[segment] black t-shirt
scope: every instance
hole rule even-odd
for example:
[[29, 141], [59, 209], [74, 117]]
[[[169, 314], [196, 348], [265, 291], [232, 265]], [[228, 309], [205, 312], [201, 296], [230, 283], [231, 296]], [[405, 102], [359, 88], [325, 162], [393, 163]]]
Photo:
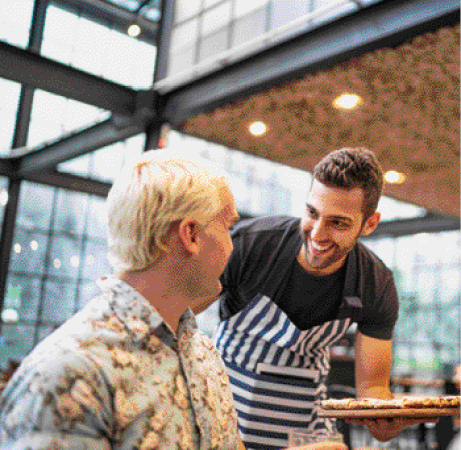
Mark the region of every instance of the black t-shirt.
[[[275, 300], [278, 306], [286, 313], [289, 318], [296, 326], [299, 330], [306, 330], [322, 323], [335, 319], [340, 307], [342, 300], [342, 289], [344, 282], [346, 265], [342, 266], [339, 270], [331, 274], [322, 276], [317, 276], [307, 273], [298, 262], [294, 260], [289, 276], [289, 280], [284, 291], [279, 293], [279, 299]], [[305, 302], [308, 297], [309, 302]], [[328, 298], [328, 302], [323, 300]]]
[[359, 242], [349, 254], [343, 267], [333, 274], [323, 277], [314, 276], [305, 272], [296, 259], [303, 242], [299, 229], [300, 219], [284, 216], [273, 216], [242, 221], [232, 230], [234, 249], [221, 279], [223, 290], [220, 299], [220, 316], [223, 321], [241, 310], [258, 294], [266, 295], [283, 310], [294, 324], [302, 330], [337, 318], [342, 300], [346, 298], [357, 299], [361, 306], [361, 314], [353, 319], [358, 323], [358, 328], [363, 334], [380, 339], [390, 339], [398, 316], [398, 299], [392, 273], [379, 258]]

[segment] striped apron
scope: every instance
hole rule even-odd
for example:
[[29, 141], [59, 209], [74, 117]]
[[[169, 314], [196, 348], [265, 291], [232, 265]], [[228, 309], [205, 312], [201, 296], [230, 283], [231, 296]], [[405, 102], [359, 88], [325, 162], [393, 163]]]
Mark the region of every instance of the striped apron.
[[248, 450], [273, 450], [287, 447], [290, 430], [301, 429], [315, 433], [324, 429], [335, 430], [334, 420], [317, 417], [314, 401], [326, 398], [326, 380], [330, 367], [330, 347], [342, 337], [352, 321], [361, 312], [361, 300], [356, 297], [344, 297], [337, 319], [306, 330], [299, 330], [282, 310], [267, 296], [258, 293], [240, 312], [221, 322], [214, 336], [214, 342], [221, 354], [227, 368], [238, 416], [239, 426], [243, 442]]

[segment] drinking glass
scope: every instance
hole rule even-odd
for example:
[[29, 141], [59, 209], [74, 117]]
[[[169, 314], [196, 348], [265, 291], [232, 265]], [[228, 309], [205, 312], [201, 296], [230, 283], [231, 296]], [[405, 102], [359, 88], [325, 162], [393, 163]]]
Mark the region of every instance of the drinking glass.
[[318, 432], [318, 433], [309, 432], [305, 430], [301, 429], [292, 429], [289, 433], [289, 446], [292, 447], [301, 446], [306, 444], [322, 442], [329, 442], [344, 443], [343, 436], [339, 433]]

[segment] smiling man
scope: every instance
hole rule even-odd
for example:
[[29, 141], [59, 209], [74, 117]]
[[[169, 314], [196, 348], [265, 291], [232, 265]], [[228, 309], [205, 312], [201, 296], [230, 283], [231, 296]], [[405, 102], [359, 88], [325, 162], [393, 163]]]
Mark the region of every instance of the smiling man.
[[[215, 335], [215, 343], [225, 362], [233, 390], [240, 428], [247, 449], [278, 449], [286, 446], [292, 429], [300, 428], [314, 432], [334, 431], [334, 422], [318, 417], [314, 404], [328, 395], [325, 383], [330, 368], [329, 348], [341, 338], [352, 323], [357, 323], [355, 374], [357, 397], [390, 398], [389, 383], [391, 363], [392, 334], [398, 315], [398, 297], [391, 272], [378, 257], [358, 241], [360, 235], [369, 235], [378, 225], [380, 215], [376, 210], [383, 188], [383, 175], [380, 165], [371, 151], [361, 148], [355, 149], [345, 148], [329, 154], [315, 166], [312, 185], [307, 197], [305, 214], [302, 219], [282, 216], [257, 218], [239, 223], [232, 232], [234, 249], [222, 278], [223, 290], [220, 300], [220, 325]], [[388, 440], [411, 423], [407, 422], [366, 423], [373, 435], [382, 440]]]

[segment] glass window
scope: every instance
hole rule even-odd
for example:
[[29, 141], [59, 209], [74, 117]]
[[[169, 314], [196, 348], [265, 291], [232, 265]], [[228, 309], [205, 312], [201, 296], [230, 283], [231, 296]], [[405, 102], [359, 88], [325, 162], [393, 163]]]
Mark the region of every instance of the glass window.
[[38, 331], [37, 342], [39, 342], [52, 333], [58, 326], [58, 325], [49, 326], [49, 325], [38, 326]]
[[112, 272], [107, 259], [107, 246], [106, 242], [101, 242], [87, 241], [84, 250], [84, 261], [82, 273], [82, 277], [88, 280], [95, 280], [101, 276], [107, 275]]
[[107, 40], [110, 44], [108, 51], [109, 64], [104, 74], [105, 78], [115, 82], [129, 86], [135, 89], [147, 89], [151, 87], [153, 83], [154, 71], [156, 55], [156, 47], [130, 37], [112, 29]]
[[93, 153], [92, 164], [91, 177], [103, 181], [112, 181], [123, 165], [126, 149], [125, 143], [119, 142], [99, 150]]
[[205, 37], [200, 41], [199, 52], [199, 61], [205, 60], [214, 56], [218, 55], [227, 50], [229, 41], [229, 31], [227, 28], [225, 29], [209, 35]]
[[81, 257], [81, 239], [82, 238], [64, 235], [57, 235], [52, 238], [50, 255], [47, 268], [47, 273], [57, 276], [68, 277], [75, 279], [78, 275]]
[[35, 322], [38, 317], [38, 313], [40, 294], [40, 282], [37, 278], [18, 276], [10, 273], [7, 282], [7, 293], [5, 299], [4, 309], [14, 309], [18, 314], [18, 321]]
[[223, 0], [202, 0], [204, 8], [209, 8], [215, 5], [216, 4], [221, 2]]
[[193, 19], [177, 27], [172, 31], [170, 53], [168, 60], [168, 66], [169, 75], [178, 73], [191, 67], [195, 63], [198, 34], [198, 19]]
[[64, 282], [52, 281], [46, 281], [40, 321], [43, 322], [53, 322], [57, 323], [62, 322], [71, 317], [74, 312], [74, 304], [76, 292], [76, 284], [68, 280]]
[[308, 13], [308, 3], [311, 3], [304, 0], [272, 0], [271, 11], [271, 28], [274, 29], [283, 26], [292, 21], [297, 19], [302, 16]]
[[2, 335], [0, 338], [0, 364], [5, 369], [9, 360], [21, 361], [33, 348], [34, 344], [35, 326], [21, 325], [3, 324], [2, 329]]
[[85, 71], [102, 77], [112, 81], [138, 89], [147, 89], [152, 85], [156, 54], [156, 47], [132, 38], [126, 34], [110, 29], [109, 24], [102, 24], [77, 15], [72, 12], [50, 5], [45, 26], [43, 43], [41, 52], [45, 56], [73, 66]]
[[107, 237], [107, 225], [106, 206], [105, 199], [100, 197], [92, 196], [90, 202], [90, 212], [88, 217], [87, 226], [87, 233], [89, 237], [95, 238], [99, 238], [105, 240]]
[[[241, 45], [251, 40], [256, 38], [266, 32], [266, 8], [261, 8], [263, 9], [256, 10], [244, 16], [237, 18], [234, 23], [234, 28], [232, 34], [232, 46], [236, 46]], [[252, 2], [245, 2], [249, 4]]]
[[76, 158], [66, 161], [62, 163], [58, 164], [57, 169], [62, 172], [66, 172], [82, 176], [88, 176], [90, 172], [90, 164], [92, 159], [91, 152], [90, 154], [86, 154]]
[[67, 133], [85, 126], [89, 126], [108, 117], [108, 113], [98, 108], [44, 91], [38, 90], [35, 92], [31, 115], [31, 119], [28, 140], [28, 146], [33, 147], [48, 141], [54, 140]]
[[74, 41], [78, 35], [79, 29], [79, 17], [75, 14], [57, 7], [49, 6], [47, 10], [46, 24], [43, 33], [43, 39], [41, 49], [41, 54], [46, 57], [60, 62], [64, 64], [71, 64], [73, 56], [73, 49]]
[[235, 17], [241, 17], [253, 12], [256, 10], [266, 10], [269, 0], [255, 0], [251, 1], [245, 0], [235, 0]]
[[443, 267], [441, 271], [441, 275], [439, 283], [440, 288], [439, 291], [439, 298], [442, 303], [449, 304], [455, 304], [461, 297], [461, 276], [459, 268], [459, 264], [457, 268]]
[[18, 0], [14, 1], [4, 0], [0, 0], [1, 7], [0, 22], [0, 39], [8, 43], [25, 49], [28, 46], [30, 30], [33, 12], [34, 0]]
[[45, 269], [45, 264], [47, 252], [48, 236], [44, 233], [35, 229], [30, 230], [21, 227], [17, 227], [14, 236], [14, 241], [10, 263], [10, 270], [25, 273], [32, 273], [38, 275], [43, 274]]
[[21, 185], [21, 189], [19, 203], [17, 221], [17, 225], [28, 229], [32, 229], [36, 228], [45, 230], [49, 228], [52, 212], [54, 191], [51, 187], [23, 181]]
[[88, 200], [88, 196], [80, 193], [74, 192], [68, 190], [60, 189], [57, 194], [56, 207], [53, 224], [55, 230], [63, 231], [75, 234], [82, 234], [84, 227]]
[[112, 182], [121, 169], [125, 164], [129, 164], [143, 152], [145, 143], [145, 134], [140, 134], [124, 141], [116, 143], [82, 156], [65, 162], [58, 165], [58, 170], [62, 172], [68, 172], [87, 177], [104, 182]]
[[427, 213], [426, 209], [418, 206], [396, 200], [389, 197], [383, 196], [379, 201], [377, 210], [381, 213], [381, 221], [383, 222], [393, 220], [422, 217]]
[[202, 36], [206, 36], [215, 32], [220, 29], [227, 28], [230, 20], [231, 10], [231, 5], [229, 1], [204, 13], [202, 18], [201, 31]]
[[175, 5], [175, 22], [177, 23], [189, 18], [195, 16], [199, 13], [201, 0], [176, 0]]
[[2, 94], [2, 102], [0, 110], [0, 122], [2, 125], [0, 132], [0, 156], [7, 156], [9, 153], [13, 143], [14, 132], [16, 123], [16, 119], [21, 89], [21, 84], [4, 79], [0, 79], [0, 91]]

